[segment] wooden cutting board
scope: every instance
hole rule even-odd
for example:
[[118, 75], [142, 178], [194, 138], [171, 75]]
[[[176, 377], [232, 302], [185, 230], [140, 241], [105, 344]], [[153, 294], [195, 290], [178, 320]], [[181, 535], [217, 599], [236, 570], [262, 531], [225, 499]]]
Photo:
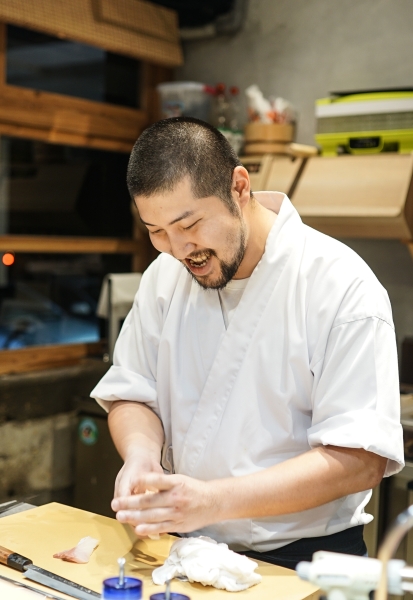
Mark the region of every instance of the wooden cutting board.
[[[34, 564], [87, 587], [100, 594], [103, 580], [117, 575], [117, 558], [126, 557], [126, 575], [143, 579], [143, 598], [147, 600], [151, 594], [164, 590], [152, 583], [151, 575], [154, 568], [163, 564], [169, 553], [170, 547], [177, 538], [167, 535], [162, 536], [160, 540], [138, 540], [130, 527], [120, 524], [116, 520], [56, 503], [52, 503], [0, 519], [0, 545], [22, 554], [32, 560]], [[318, 589], [309, 583], [299, 580], [294, 571], [261, 562], [257, 571], [263, 576], [262, 583], [237, 594], [252, 600], [316, 600], [318, 596]], [[53, 558], [53, 553], [74, 547], [81, 538], [89, 535], [100, 540], [99, 544], [87, 565], [66, 562]], [[197, 600], [228, 600], [230, 593], [210, 587], [205, 587], [200, 584], [174, 581], [172, 585], [172, 591], [183, 593]], [[0, 575], [4, 575], [17, 581], [23, 581], [34, 587], [44, 590], [45, 588], [24, 578], [22, 574], [0, 564]], [[65, 598], [69, 596], [55, 592]]]

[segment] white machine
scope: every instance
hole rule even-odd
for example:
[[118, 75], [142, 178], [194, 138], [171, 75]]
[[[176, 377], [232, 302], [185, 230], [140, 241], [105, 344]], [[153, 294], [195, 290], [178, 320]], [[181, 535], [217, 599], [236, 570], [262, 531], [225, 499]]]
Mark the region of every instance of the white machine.
[[379, 550], [377, 559], [323, 551], [314, 553], [312, 562], [301, 562], [297, 565], [296, 570], [299, 577], [318, 586], [326, 593], [328, 600], [369, 600], [369, 592], [376, 591], [374, 600], [386, 600], [388, 593], [402, 596], [406, 592], [413, 592], [413, 567], [406, 565], [405, 561], [391, 558], [394, 554], [402, 538], [413, 526], [413, 506], [410, 506], [407, 510], [400, 514], [392, 528], [388, 532]]
[[[301, 562], [297, 565], [296, 570], [299, 577], [316, 585], [325, 591], [329, 600], [368, 600], [370, 592], [377, 589], [380, 582], [382, 567], [382, 562], [377, 559], [343, 554], [332, 552], [319, 551], [314, 554], [312, 562]], [[413, 567], [407, 567], [403, 560], [390, 560], [388, 564], [388, 593], [395, 595], [401, 595], [413, 589], [413, 584], [404, 580], [410, 572], [413, 578]]]
[[108, 348], [110, 361], [113, 361], [113, 352], [115, 343], [119, 333], [122, 322], [130, 310], [136, 293], [138, 289], [142, 275], [141, 273], [127, 273], [123, 274], [109, 274], [105, 276], [102, 286], [97, 309], [97, 315], [104, 318], [108, 319]]

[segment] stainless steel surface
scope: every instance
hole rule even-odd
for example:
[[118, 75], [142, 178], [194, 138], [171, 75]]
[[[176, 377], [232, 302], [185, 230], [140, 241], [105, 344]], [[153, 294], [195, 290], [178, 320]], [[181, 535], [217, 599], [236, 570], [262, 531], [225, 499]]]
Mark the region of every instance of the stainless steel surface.
[[0, 580], [4, 580], [17, 586], [22, 588], [27, 589], [40, 595], [44, 598], [46, 597], [55, 600], [65, 600], [61, 596], [57, 596], [48, 591], [44, 591], [29, 585], [12, 579], [2, 575], [0, 575]]
[[53, 589], [69, 595], [80, 600], [87, 600], [100, 599], [101, 595], [87, 588], [34, 565], [30, 565], [25, 572], [24, 576], [31, 580]]
[[28, 510], [35, 507], [35, 506], [26, 502], [11, 501], [0, 505], [0, 518]]

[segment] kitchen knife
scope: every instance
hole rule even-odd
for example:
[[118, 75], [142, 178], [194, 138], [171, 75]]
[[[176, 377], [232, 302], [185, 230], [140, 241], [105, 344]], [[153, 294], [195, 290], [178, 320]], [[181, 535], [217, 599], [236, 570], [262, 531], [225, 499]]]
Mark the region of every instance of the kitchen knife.
[[41, 589], [30, 586], [22, 582], [0, 575], [0, 580], [3, 580], [16, 586], [24, 588], [36, 593], [44, 598], [55, 600], [65, 600], [61, 596], [57, 596], [48, 591], [41, 590]]
[[0, 563], [3, 564], [23, 573], [25, 577], [31, 580], [80, 600], [85, 600], [100, 599], [101, 595], [81, 585], [66, 579], [46, 570], [34, 565], [31, 560], [19, 554], [0, 546]]

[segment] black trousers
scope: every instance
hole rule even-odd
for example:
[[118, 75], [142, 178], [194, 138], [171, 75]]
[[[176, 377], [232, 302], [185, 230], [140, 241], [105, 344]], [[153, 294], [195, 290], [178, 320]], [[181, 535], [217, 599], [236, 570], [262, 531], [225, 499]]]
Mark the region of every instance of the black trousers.
[[253, 559], [260, 560], [280, 566], [294, 569], [299, 561], [311, 561], [314, 552], [322, 550], [361, 556], [366, 555], [367, 549], [363, 537], [363, 533], [364, 525], [352, 527], [339, 533], [326, 536], [307, 538], [303, 538], [277, 549], [263, 552], [249, 551], [239, 552]]

